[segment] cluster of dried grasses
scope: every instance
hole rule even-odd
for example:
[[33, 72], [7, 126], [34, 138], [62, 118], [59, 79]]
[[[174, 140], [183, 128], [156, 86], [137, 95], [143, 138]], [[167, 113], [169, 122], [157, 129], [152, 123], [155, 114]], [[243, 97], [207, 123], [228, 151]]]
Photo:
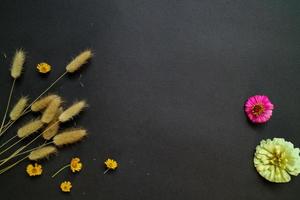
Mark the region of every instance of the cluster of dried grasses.
[[[93, 55], [92, 50], [85, 50], [72, 60], [66, 67], [64, 73], [60, 76], [35, 99], [30, 103], [28, 97], [21, 97], [9, 112], [11, 102], [16, 80], [21, 76], [26, 56], [24, 50], [17, 50], [13, 59], [11, 67], [11, 76], [13, 80], [0, 128], [0, 136], [6, 134], [15, 123], [17, 121], [27, 114], [32, 112], [39, 113], [39, 117], [30, 120], [18, 129], [17, 133], [11, 137], [11, 138], [1, 142], [2, 136], [0, 139], [0, 154], [3, 158], [0, 161], [0, 175], [24, 160], [38, 160], [46, 158], [57, 152], [59, 148], [81, 141], [87, 134], [86, 130], [82, 128], [75, 128], [64, 130], [62, 124], [72, 120], [87, 107], [87, 103], [83, 100], [75, 102], [74, 104], [65, 109], [62, 107], [64, 102], [62, 97], [56, 94], [50, 94], [46, 95], [51, 88], [68, 73], [76, 73]], [[45, 142], [34, 147], [31, 147], [41, 139]], [[22, 155], [24, 156], [21, 159], [15, 160]], [[7, 120], [7, 114], [10, 118]], [[9, 151], [15, 148], [12, 152]]]

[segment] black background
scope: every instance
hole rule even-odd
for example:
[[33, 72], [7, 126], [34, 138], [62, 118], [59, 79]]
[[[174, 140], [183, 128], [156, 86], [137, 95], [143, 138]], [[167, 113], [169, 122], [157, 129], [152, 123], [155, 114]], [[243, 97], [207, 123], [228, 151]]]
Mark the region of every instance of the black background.
[[[64, 78], [52, 91], [64, 96], [67, 106], [77, 99], [86, 99], [91, 107], [75, 120], [77, 125], [88, 129], [89, 137], [81, 143], [60, 150], [58, 155], [43, 163], [44, 172], [42, 177], [31, 178], [25, 173], [26, 161], [0, 177], [0, 198], [5, 200], [30, 199], [81, 199], [138, 200], [227, 199], [259, 199], [270, 200], [281, 199], [288, 200], [299, 199], [300, 178], [295, 176], [289, 184], [271, 184], [258, 175], [253, 166], [254, 149], [261, 139], [283, 137], [300, 147], [300, 95], [299, 91], [300, 53], [300, 1], [262, 0], [243, 1], [193, 0], [119, 0], [17, 1], [7, 0], [0, 3], [0, 62], [1, 114], [3, 111], [11, 83], [8, 70], [15, 49], [22, 47], [26, 50], [28, 56], [23, 77], [18, 82], [14, 95], [13, 103], [22, 95], [29, 95], [33, 99], [62, 72], [69, 60], [82, 50], [92, 48], [96, 55], [81, 73]], [[244, 100], [255, 94], [267, 94], [276, 107], [272, 118], [266, 125], [254, 126], [248, 122], [243, 111]], [[54, 179], [49, 176], [74, 156], [79, 156], [84, 163], [84, 170], [76, 175], [66, 170]], [[103, 161], [109, 157], [116, 159], [120, 166], [117, 171], [104, 175]], [[36, 64], [44, 60], [54, 67], [49, 76], [42, 76], [35, 71]], [[71, 180], [74, 188], [70, 194], [60, 193], [59, 184], [65, 180]], [[15, 134], [17, 126], [8, 133], [6, 138]], [[27, 120], [19, 120], [18, 127]]]

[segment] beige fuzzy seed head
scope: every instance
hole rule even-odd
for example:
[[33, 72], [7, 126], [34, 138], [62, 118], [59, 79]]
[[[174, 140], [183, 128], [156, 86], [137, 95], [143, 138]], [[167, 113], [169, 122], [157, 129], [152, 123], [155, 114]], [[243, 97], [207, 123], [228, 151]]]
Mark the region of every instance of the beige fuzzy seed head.
[[87, 105], [85, 101], [83, 100], [75, 103], [63, 112], [59, 117], [59, 121], [61, 122], [65, 122], [70, 120], [77, 115], [86, 107], [87, 107]]
[[45, 129], [45, 130], [42, 135], [45, 140], [49, 140], [55, 136], [57, 134], [60, 127], [59, 122], [55, 123], [52, 124], [51, 122]]
[[46, 158], [47, 158], [52, 154], [53, 154], [57, 152], [57, 148], [54, 146], [48, 146], [32, 151], [29, 155], [28, 157], [30, 161], [31, 160], [35, 160], [33, 161], [40, 160]]
[[18, 102], [17, 102], [13, 108], [10, 113], [10, 119], [13, 121], [17, 120], [19, 118], [26, 107], [28, 102], [28, 98], [26, 97], [21, 97]]
[[50, 102], [48, 106], [44, 112], [42, 116], [41, 121], [45, 123], [49, 123], [53, 120], [57, 113], [62, 102], [61, 98], [60, 97], [56, 97], [58, 98], [55, 98]]
[[56, 95], [49, 95], [47, 96], [46, 96], [37, 101], [32, 104], [31, 109], [33, 112], [37, 112], [42, 110], [46, 108], [52, 100], [60, 96]]
[[18, 130], [17, 134], [19, 138], [27, 137], [28, 136], [36, 132], [43, 127], [44, 123], [39, 119], [35, 119], [37, 120], [34, 120], [26, 124], [20, 128]]
[[60, 108], [57, 113], [54, 119], [45, 129], [45, 130], [42, 135], [45, 140], [49, 140], [55, 136], [57, 134], [60, 127], [60, 122], [58, 120], [59, 115], [64, 111], [62, 110], [64, 109]]
[[70, 73], [73, 73], [80, 69], [80, 67], [86, 63], [93, 55], [92, 51], [90, 50], [85, 50], [72, 60], [66, 67], [66, 71]]
[[25, 52], [21, 49], [19, 50], [17, 50], [15, 54], [12, 62], [11, 71], [11, 76], [15, 79], [19, 78], [21, 75], [23, 67], [25, 60]]
[[87, 131], [84, 129], [78, 129], [76, 130], [66, 131], [57, 135], [53, 138], [53, 141], [56, 146], [61, 146], [75, 143], [81, 140], [87, 135]]

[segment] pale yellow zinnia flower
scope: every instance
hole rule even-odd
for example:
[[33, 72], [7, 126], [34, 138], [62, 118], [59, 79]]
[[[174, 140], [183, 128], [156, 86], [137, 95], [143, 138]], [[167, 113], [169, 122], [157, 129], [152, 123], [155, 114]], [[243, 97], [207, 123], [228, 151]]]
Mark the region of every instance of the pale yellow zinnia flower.
[[299, 148], [294, 148], [294, 145], [290, 142], [286, 141], [282, 138], [274, 138], [273, 140], [269, 139], [260, 141], [260, 145], [256, 146], [256, 151], [254, 157], [254, 165], [259, 174], [266, 179], [271, 182], [280, 183], [285, 183], [291, 181], [291, 175], [296, 176], [300, 173], [300, 158], [299, 154], [300, 152]]

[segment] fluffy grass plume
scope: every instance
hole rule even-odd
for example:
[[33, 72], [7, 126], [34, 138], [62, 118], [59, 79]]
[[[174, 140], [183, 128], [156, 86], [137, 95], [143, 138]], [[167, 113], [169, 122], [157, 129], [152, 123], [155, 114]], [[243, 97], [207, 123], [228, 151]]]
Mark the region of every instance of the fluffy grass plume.
[[11, 76], [15, 79], [19, 78], [21, 75], [23, 67], [23, 65], [25, 61], [25, 52], [21, 49], [19, 50], [17, 50], [15, 54], [12, 62], [11, 71]]
[[61, 98], [59, 97], [57, 97], [53, 99], [49, 104], [44, 112], [42, 116], [41, 121], [45, 123], [50, 123], [55, 117], [57, 113], [62, 102]]
[[27, 105], [28, 101], [28, 98], [26, 97], [21, 97], [17, 103], [15, 105], [10, 113], [10, 119], [13, 121], [17, 120], [22, 114]]
[[37, 101], [32, 104], [31, 109], [33, 112], [37, 112], [42, 110], [46, 108], [52, 100], [60, 96], [56, 95], [49, 95], [47, 96], [46, 96]]
[[66, 71], [70, 73], [74, 73], [75, 71], [79, 70], [81, 66], [85, 64], [93, 55], [92, 51], [90, 50], [85, 50], [72, 60], [66, 67]]
[[60, 108], [57, 113], [54, 119], [45, 129], [45, 130], [42, 135], [45, 140], [49, 140], [55, 136], [57, 134], [60, 127], [60, 124], [58, 120], [59, 115], [64, 111], [62, 110], [64, 109]]
[[27, 137], [28, 136], [36, 132], [43, 127], [44, 123], [39, 119], [35, 119], [37, 120], [34, 120], [26, 124], [20, 128], [18, 130], [17, 134], [19, 138]]
[[87, 135], [87, 131], [84, 129], [74, 129], [76, 130], [66, 131], [57, 135], [53, 138], [53, 143], [57, 146], [61, 146], [75, 143], [81, 140]]
[[86, 107], [87, 107], [87, 105], [85, 101], [83, 100], [75, 103], [63, 112], [59, 117], [59, 121], [61, 122], [65, 122], [70, 120], [77, 115]]
[[57, 152], [57, 148], [54, 146], [47, 146], [33, 151], [29, 154], [28, 158], [30, 159], [28, 160], [34, 160], [34, 161], [42, 159], [47, 158], [52, 154], [56, 153]]

